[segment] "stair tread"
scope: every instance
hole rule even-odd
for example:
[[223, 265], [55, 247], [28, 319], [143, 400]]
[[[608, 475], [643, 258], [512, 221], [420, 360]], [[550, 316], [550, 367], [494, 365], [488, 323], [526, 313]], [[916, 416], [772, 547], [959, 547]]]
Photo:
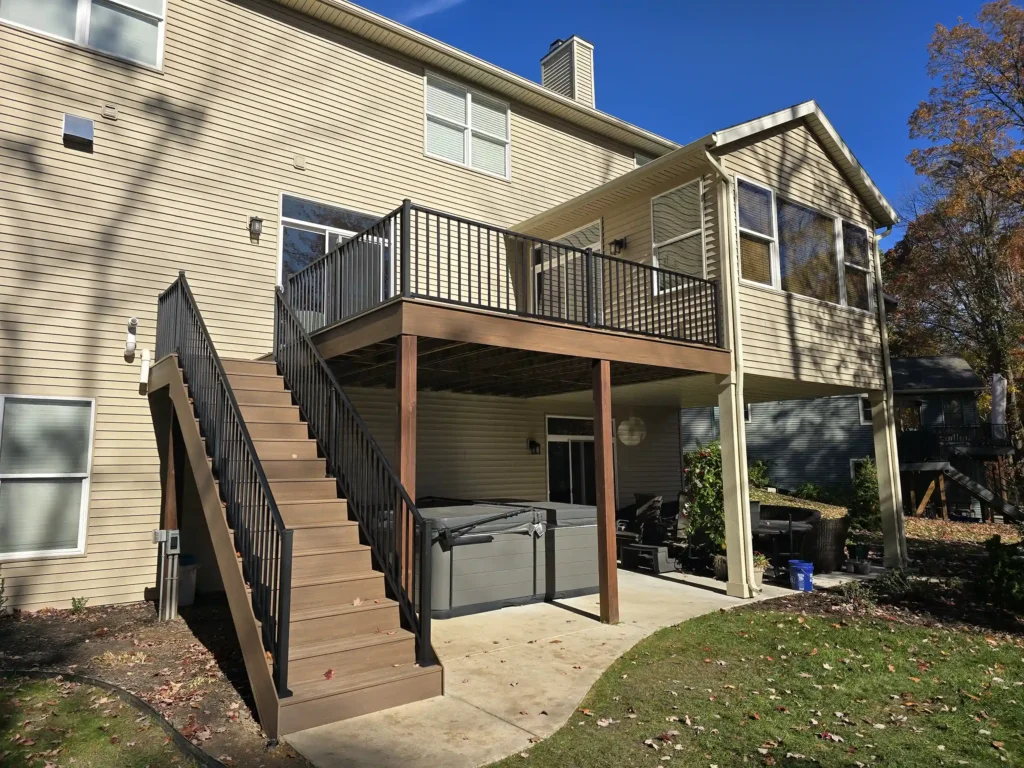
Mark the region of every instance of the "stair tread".
[[346, 499], [339, 497], [328, 497], [330, 498], [310, 499], [297, 499], [293, 500], [289, 499], [285, 499], [278, 502], [278, 507], [284, 506], [303, 505], [311, 505], [328, 503], [333, 502], [344, 502]]
[[410, 632], [403, 629], [396, 629], [383, 632], [368, 633], [339, 638], [335, 638], [291, 645], [289, 651], [289, 659], [293, 660], [344, 652], [357, 649], [406, 641], [415, 636]]
[[426, 675], [440, 674], [441, 666], [421, 667], [412, 663], [397, 666], [367, 670], [363, 672], [341, 676], [332, 680], [319, 680], [307, 683], [299, 683], [292, 685], [292, 696], [281, 699], [280, 704], [282, 708], [339, 694]]
[[367, 545], [357, 544], [352, 544], [344, 546], [314, 548], [306, 549], [296, 549], [294, 552], [294, 557], [317, 556], [367, 551], [371, 548]]
[[291, 622], [317, 619], [347, 615], [380, 609], [385, 609], [397, 606], [397, 602], [387, 598], [376, 598], [367, 601], [357, 606], [351, 604], [333, 605], [326, 607], [320, 607], [301, 610], [292, 610], [291, 615]]
[[309, 523], [297, 523], [285, 526], [290, 530], [309, 529], [330, 528], [339, 526], [348, 527], [358, 526], [358, 522], [345, 519], [345, 520], [332, 521]]
[[334, 583], [342, 583], [354, 581], [367, 580], [373, 578], [378, 578], [383, 579], [383, 573], [371, 570], [348, 573], [329, 575], [330, 576], [321, 575], [306, 577], [297, 577], [292, 579], [292, 588], [311, 586]]

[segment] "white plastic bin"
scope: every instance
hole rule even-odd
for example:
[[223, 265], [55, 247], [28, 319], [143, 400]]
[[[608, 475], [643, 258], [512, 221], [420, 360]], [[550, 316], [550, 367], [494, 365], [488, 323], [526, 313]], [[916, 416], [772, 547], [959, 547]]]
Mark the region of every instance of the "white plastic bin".
[[178, 576], [179, 580], [178, 587], [178, 607], [186, 607], [190, 606], [194, 603], [197, 578], [197, 572], [199, 565], [194, 558], [186, 555], [179, 558]]

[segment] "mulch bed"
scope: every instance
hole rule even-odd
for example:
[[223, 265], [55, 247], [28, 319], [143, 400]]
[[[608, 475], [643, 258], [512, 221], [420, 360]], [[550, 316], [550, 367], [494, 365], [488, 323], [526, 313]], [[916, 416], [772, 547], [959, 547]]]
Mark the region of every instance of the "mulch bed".
[[223, 602], [209, 602], [182, 609], [182, 618], [170, 623], [158, 623], [151, 603], [137, 603], [88, 608], [77, 614], [67, 610], [45, 610], [0, 618], [0, 669], [40, 669], [73, 672], [108, 681], [136, 695], [153, 706], [186, 737], [226, 764], [260, 768], [306, 768], [311, 765], [286, 744], [271, 745], [254, 718], [255, 710], [241, 654], [227, 607]]

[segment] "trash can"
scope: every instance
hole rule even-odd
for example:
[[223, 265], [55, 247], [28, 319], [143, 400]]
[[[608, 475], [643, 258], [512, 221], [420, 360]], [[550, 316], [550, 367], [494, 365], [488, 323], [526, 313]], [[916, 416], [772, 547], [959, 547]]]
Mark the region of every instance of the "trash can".
[[178, 607], [185, 607], [190, 606], [194, 603], [197, 578], [197, 572], [199, 565], [195, 557], [191, 555], [180, 555], [178, 569]]
[[797, 560], [789, 560], [788, 563], [791, 588], [798, 591], [809, 592], [813, 592], [813, 563], [807, 561]]

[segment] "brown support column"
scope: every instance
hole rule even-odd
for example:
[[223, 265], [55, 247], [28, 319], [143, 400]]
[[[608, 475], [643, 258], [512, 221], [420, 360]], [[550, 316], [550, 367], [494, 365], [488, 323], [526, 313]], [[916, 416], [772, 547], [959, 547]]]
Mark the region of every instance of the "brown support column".
[[[396, 438], [397, 470], [400, 480], [414, 504], [416, 499], [417, 393], [417, 337], [412, 335], [400, 335], [396, 347], [396, 365], [397, 431]], [[407, 592], [411, 597], [413, 586], [413, 521], [410, 511], [403, 507], [398, 517], [397, 538], [400, 548], [401, 578]]]
[[170, 417], [167, 432], [167, 448], [165, 462], [161, 523], [161, 530], [174, 530], [179, 528], [178, 499], [177, 459], [176, 454], [176, 433], [178, 429], [176, 422], [175, 408], [169, 403], [168, 412]]
[[924, 512], [936, 488], [936, 483], [933, 479], [929, 485], [920, 503], [916, 508], [914, 514], [915, 518], [921, 516]]
[[942, 520], [949, 520], [944, 474], [940, 472], [938, 475], [938, 484], [940, 495]]
[[910, 495], [911, 501], [911, 507], [914, 516], [918, 516], [918, 510], [917, 503], [916, 490], [911, 483]]
[[619, 623], [614, 495], [613, 435], [612, 430], [610, 364], [608, 360], [593, 360], [593, 373], [596, 501], [597, 505], [598, 558], [600, 604], [600, 618], [603, 623]]

